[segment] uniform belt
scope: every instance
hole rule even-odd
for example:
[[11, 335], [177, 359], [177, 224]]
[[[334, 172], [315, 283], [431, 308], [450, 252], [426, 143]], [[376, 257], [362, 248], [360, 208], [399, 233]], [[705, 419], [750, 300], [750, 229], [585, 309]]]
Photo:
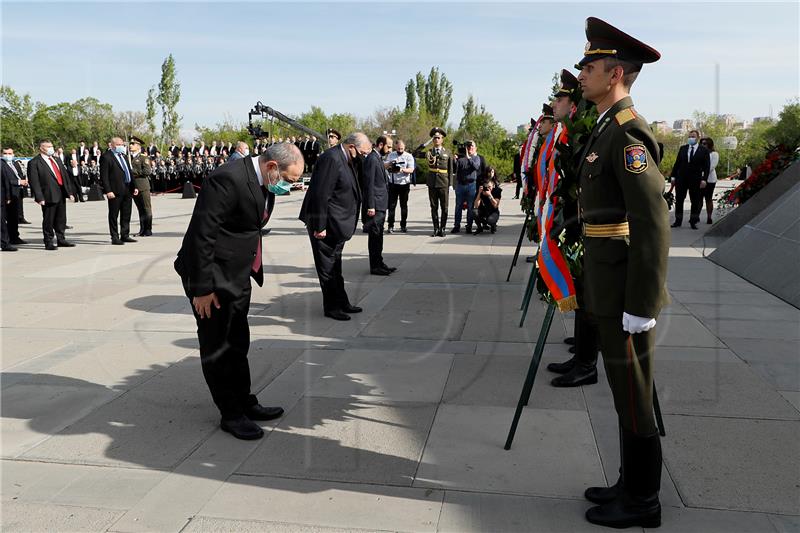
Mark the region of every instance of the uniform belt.
[[430, 172], [436, 173], [447, 174], [449, 170], [445, 169], [440, 169], [432, 168], [428, 170], [432, 171]]
[[614, 224], [594, 224], [584, 223], [583, 232], [586, 237], [620, 237], [629, 236], [629, 225], [627, 221], [626, 222]]

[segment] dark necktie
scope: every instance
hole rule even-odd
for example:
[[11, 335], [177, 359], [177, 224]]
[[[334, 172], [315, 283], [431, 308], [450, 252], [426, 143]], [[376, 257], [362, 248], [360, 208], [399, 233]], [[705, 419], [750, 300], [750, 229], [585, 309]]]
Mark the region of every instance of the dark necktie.
[[691, 162], [692, 159], [694, 154], [695, 148], [694, 146], [691, 146], [689, 152], [689, 161]]

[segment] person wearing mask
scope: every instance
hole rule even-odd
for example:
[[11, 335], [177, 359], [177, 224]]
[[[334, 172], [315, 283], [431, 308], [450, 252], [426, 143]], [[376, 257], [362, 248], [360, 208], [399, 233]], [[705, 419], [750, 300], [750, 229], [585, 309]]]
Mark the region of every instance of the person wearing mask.
[[19, 211], [22, 204], [22, 188], [28, 186], [28, 180], [26, 179], [19, 162], [14, 160], [14, 149], [7, 147], [2, 149], [2, 182], [6, 190], [8, 202], [3, 205], [4, 214], [7, 222], [8, 240], [8, 244], [12, 247], [19, 244], [27, 244], [27, 242], [20, 238], [19, 230], [20, 216]]
[[181, 279], [184, 292], [190, 301], [196, 322], [202, 370], [213, 400], [221, 415], [220, 428], [239, 439], [252, 440], [262, 438], [263, 430], [253, 421], [266, 421], [278, 418], [285, 412], [281, 407], [261, 406], [252, 391], [249, 363], [247, 357], [250, 342], [248, 317], [251, 295], [251, 277], [261, 287], [264, 280], [260, 231], [272, 214], [276, 195], [288, 190], [291, 184], [299, 179], [303, 170], [302, 156], [294, 146], [274, 146], [259, 156], [243, 158], [218, 168], [205, 179], [173, 267]]
[[131, 173], [134, 189], [139, 192], [132, 198], [137, 208], [140, 230], [137, 235], [141, 237], [152, 235], [152, 223], [153, 215], [151, 197], [151, 186], [150, 182], [151, 168], [149, 157], [143, 153], [141, 149], [143, 142], [139, 137], [132, 136], [130, 140], [130, 153]]
[[387, 276], [397, 270], [385, 264], [382, 254], [383, 248], [383, 231], [388, 201], [388, 176], [383, 158], [391, 152], [393, 144], [392, 138], [381, 134], [375, 141], [375, 147], [366, 158], [363, 165], [362, 180], [362, 192], [363, 196], [362, 213], [362, 219], [368, 234], [368, 246], [371, 275]]
[[399, 139], [394, 143], [395, 151], [389, 154], [387, 161], [389, 165], [389, 183], [388, 224], [387, 233], [392, 234], [394, 230], [395, 214], [397, 205], [399, 200], [401, 213], [400, 226], [400, 232], [407, 233], [408, 200], [412, 179], [415, 169], [415, 161], [413, 156], [405, 150], [405, 144], [403, 140]]
[[75, 191], [75, 202], [84, 202], [81, 185], [81, 170], [78, 164], [77, 159], [71, 159], [70, 161], [69, 174], [73, 191]]
[[427, 180], [433, 230], [432, 236], [444, 237], [444, 229], [447, 225], [449, 197], [449, 190], [453, 184], [453, 174], [454, 168], [453, 159], [450, 153], [443, 145], [446, 133], [442, 128], [434, 127], [430, 132], [432, 148], [426, 151], [424, 145], [419, 146], [414, 152], [414, 157], [427, 158], [429, 169]]
[[350, 320], [350, 314], [362, 312], [361, 308], [351, 304], [346, 292], [342, 272], [342, 254], [345, 243], [352, 238], [357, 225], [361, 197], [356, 168], [359, 157], [364, 157], [372, 151], [372, 145], [368, 137], [359, 131], [349, 135], [343, 142], [328, 149], [319, 157], [301, 208], [299, 219], [305, 223], [311, 244], [312, 252], [323, 296], [323, 310], [326, 317], [343, 321]]
[[121, 245], [137, 241], [130, 236], [130, 222], [132, 207], [132, 195], [138, 195], [138, 190], [134, 187], [130, 164], [126, 156], [127, 151], [124, 140], [119, 137], [113, 137], [110, 144], [114, 147], [103, 153], [100, 160], [100, 179], [103, 192], [106, 196], [108, 204], [108, 220], [112, 245]]
[[236, 144], [236, 148], [233, 152], [229, 157], [227, 161], [230, 162], [249, 156], [249, 148], [247, 143], [239, 140]]
[[707, 224], [713, 224], [712, 216], [714, 208], [713, 203], [713, 196], [717, 180], [716, 166], [719, 164], [719, 154], [715, 149], [714, 143], [713, 139], [707, 137], [700, 140], [700, 144], [709, 151], [709, 170], [708, 175], [705, 181], [700, 183], [701, 191], [705, 202], [707, 214]]
[[690, 227], [696, 231], [702, 208], [703, 197], [701, 190], [701, 182], [706, 182], [709, 173], [710, 161], [710, 155], [708, 149], [698, 144], [700, 136], [698, 130], [693, 130], [689, 133], [687, 144], [680, 147], [670, 175], [671, 182], [675, 184], [676, 193], [675, 204], [675, 221], [672, 226], [674, 228], [681, 227], [683, 218], [683, 205], [688, 192], [690, 199]]
[[496, 229], [500, 213], [499, 208], [502, 192], [499, 182], [496, 177], [494, 168], [487, 166], [486, 179], [481, 185], [476, 194], [472, 206], [477, 227], [476, 226], [475, 235], [482, 233], [484, 230], [489, 229], [492, 234], [496, 233]]
[[485, 167], [485, 161], [477, 152], [477, 144], [473, 141], [466, 141], [464, 145], [467, 153], [457, 158], [455, 163], [456, 185], [456, 206], [454, 220], [454, 225], [450, 233], [455, 234], [460, 232], [461, 226], [462, 210], [467, 209], [467, 216], [466, 233], [472, 234], [473, 212], [471, 207], [476, 198], [478, 178], [484, 175]]
[[67, 241], [65, 235], [67, 217], [66, 212], [66, 199], [75, 200], [68, 171], [56, 156], [52, 144], [48, 139], [39, 143], [39, 152], [28, 164], [28, 179], [36, 202], [41, 206], [43, 215], [42, 228], [44, 240], [45, 250], [56, 250], [60, 247], [74, 247], [74, 243]]

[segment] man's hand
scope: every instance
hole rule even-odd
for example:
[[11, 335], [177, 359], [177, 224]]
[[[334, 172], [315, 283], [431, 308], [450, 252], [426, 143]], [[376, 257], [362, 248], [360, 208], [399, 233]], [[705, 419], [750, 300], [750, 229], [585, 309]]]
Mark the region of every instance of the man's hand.
[[20, 179], [19, 181], [19, 185], [22, 186], [27, 187], [28, 185], [29, 184], [27, 179]]
[[38, 205], [44, 206], [46, 202], [43, 200], [36, 203], [40, 204]]
[[707, 183], [705, 180], [701, 180], [700, 184], [700, 188], [702, 189], [706, 187]]
[[139, 192], [139, 190], [135, 188], [133, 194], [134, 196], [138, 196]]
[[112, 192], [108, 192], [106, 195], [107, 199], [109, 199], [110, 200], [115, 198], [115, 194]]
[[69, 198], [71, 201], [75, 202], [76, 200], [74, 195], [70, 195]]
[[195, 310], [201, 319], [211, 317], [211, 312], [212, 304], [216, 309], [220, 309], [220, 304], [216, 295], [214, 292], [204, 296], [197, 296], [192, 299], [192, 303]]
[[370, 217], [374, 217], [376, 213], [376, 210], [374, 209], [368, 209], [367, 211], [367, 215]]
[[629, 333], [636, 334], [648, 331], [656, 326], [656, 320], [653, 318], [640, 317], [623, 312], [622, 322], [623, 330]]
[[313, 233], [314, 237], [321, 240], [326, 238], [327, 235], [326, 230], [323, 230], [318, 232], [316, 231]]

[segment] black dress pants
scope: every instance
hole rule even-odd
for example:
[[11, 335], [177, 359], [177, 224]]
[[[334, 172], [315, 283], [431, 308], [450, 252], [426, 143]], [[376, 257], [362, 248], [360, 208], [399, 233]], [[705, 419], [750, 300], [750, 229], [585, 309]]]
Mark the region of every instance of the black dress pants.
[[52, 203], [46, 203], [42, 207], [43, 218], [42, 225], [43, 235], [45, 244], [52, 243], [55, 237], [58, 243], [65, 241], [66, 219], [66, 200], [63, 196], [60, 202]]
[[699, 181], [693, 182], [681, 181], [676, 182], [675, 207], [675, 222], [681, 225], [683, 218], [683, 205], [688, 192], [690, 200], [690, 224], [696, 224], [700, 219], [700, 215], [703, 205], [703, 197], [702, 192], [699, 186]]
[[112, 199], [108, 199], [108, 217], [110, 234], [112, 241], [122, 239], [129, 237], [130, 231], [130, 223], [132, 208], [132, 196], [127, 193], [121, 196], [116, 196]]
[[349, 306], [350, 302], [345, 290], [342, 272], [342, 254], [344, 245], [346, 241], [337, 239], [329, 234], [325, 239], [318, 239], [314, 237], [313, 230], [308, 230], [315, 265], [323, 295], [323, 308], [325, 313], [336, 310], [341, 310]]
[[386, 211], [377, 211], [373, 217], [367, 217], [365, 225], [368, 233], [368, 247], [370, 263], [370, 270], [380, 268], [384, 265], [382, 253], [383, 248], [384, 226], [386, 215]]
[[408, 215], [408, 200], [410, 189], [410, 184], [403, 185], [389, 184], [388, 226], [392, 228], [394, 227], [396, 207], [399, 200], [401, 215], [400, 228], [406, 228]]
[[7, 225], [8, 238], [12, 241], [20, 239], [19, 228], [19, 221], [20, 217], [19, 212], [19, 207], [21, 204], [21, 199], [18, 193], [17, 195], [12, 195], [11, 202], [3, 206], [5, 218]]
[[247, 356], [250, 342], [249, 329], [247, 318], [252, 288], [248, 288], [236, 297], [217, 292], [221, 309], [212, 308], [210, 318], [200, 318], [196, 311], [192, 308], [196, 320], [202, 370], [213, 400], [224, 419], [236, 418], [244, 414], [246, 409], [258, 403], [256, 397], [250, 393], [251, 382], [249, 364]]

